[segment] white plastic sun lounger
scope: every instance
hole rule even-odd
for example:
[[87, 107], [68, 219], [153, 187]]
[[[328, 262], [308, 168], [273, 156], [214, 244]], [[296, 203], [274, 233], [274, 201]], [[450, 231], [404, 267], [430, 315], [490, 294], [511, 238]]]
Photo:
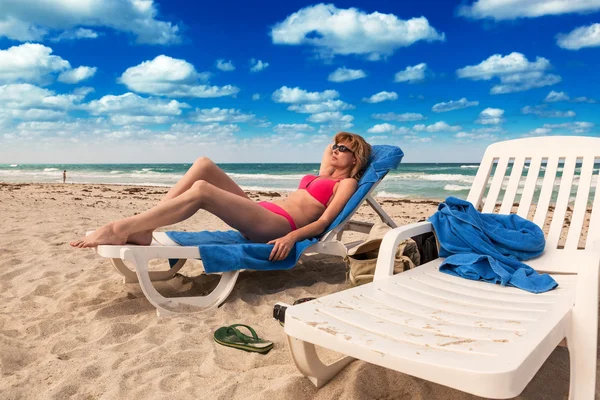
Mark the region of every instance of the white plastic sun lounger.
[[[440, 258], [406, 272], [392, 276], [395, 250], [401, 240], [432, 231], [432, 224], [425, 222], [399, 227], [389, 232], [383, 240], [373, 283], [337, 293], [286, 309], [285, 328], [293, 358], [299, 370], [317, 386], [322, 386], [355, 358], [476, 395], [491, 398], [511, 398], [521, 393], [558, 344], [565, 338], [570, 355], [570, 399], [594, 399], [596, 375], [599, 272], [600, 266], [600, 184], [593, 164], [600, 162], [600, 139], [585, 137], [545, 137], [520, 139], [496, 143], [488, 147], [467, 199], [483, 212], [494, 212], [508, 165], [512, 163], [512, 171], [498, 212], [510, 214], [525, 164], [529, 167], [517, 213], [527, 219], [542, 163], [546, 168], [533, 222], [542, 227], [546, 219], [559, 162], [565, 162], [557, 199], [547, 238], [546, 250], [543, 255], [527, 263], [537, 270], [550, 273], [559, 284], [556, 289], [542, 294], [533, 294], [517, 289], [450, 276], [439, 271]], [[348, 355], [330, 366], [322, 364], [315, 351], [315, 344]], [[596, 185], [585, 250], [578, 248], [593, 181]], [[557, 248], [568, 205], [573, 210], [564, 248]], [[582, 164], [574, 205], [568, 203], [577, 162]], [[486, 186], [494, 164], [496, 168], [485, 200]]]
[[[122, 245], [124, 246], [102, 245], [96, 248], [97, 254], [110, 260], [113, 265], [124, 277], [124, 283], [139, 283], [145, 296], [156, 307], [158, 316], [181, 312], [197, 312], [206, 311], [216, 307], [223, 303], [232, 291], [240, 271], [222, 273], [219, 283], [209, 295], [184, 297], [165, 297], [156, 290], [151, 282], [168, 280], [174, 277], [188, 259], [202, 259], [197, 246], [181, 246], [174, 242], [164, 233], [155, 232], [151, 246]], [[371, 195], [390, 168], [384, 167], [375, 167], [374, 164], [393, 159], [389, 167], [394, 169], [401, 160], [403, 153], [398, 147], [379, 145], [374, 147], [373, 160], [363, 178], [367, 177], [367, 172], [376, 170], [383, 175], [377, 180], [364, 180], [355, 194], [357, 200], [355, 208], [347, 212], [348, 216], [344, 217], [346, 209], [337, 217], [341, 220], [320, 238], [318, 242], [307, 248], [302, 255], [317, 253], [345, 257], [349, 249], [361, 243], [360, 241], [347, 244], [340, 242], [344, 231], [368, 233], [374, 223], [351, 220], [362, 203], [366, 201], [386, 224], [393, 228], [398, 226]], [[154, 259], [179, 259], [176, 265], [168, 270], [160, 271], [149, 271], [148, 262]], [[124, 261], [132, 262], [134, 270], [128, 268]], [[355, 204], [352, 197], [348, 203], [348, 208]]]

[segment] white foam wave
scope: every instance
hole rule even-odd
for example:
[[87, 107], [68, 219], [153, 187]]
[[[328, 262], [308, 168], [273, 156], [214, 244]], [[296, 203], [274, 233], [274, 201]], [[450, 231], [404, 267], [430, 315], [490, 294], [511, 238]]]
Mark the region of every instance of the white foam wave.
[[18, 167], [18, 164], [11, 164], [10, 167]]
[[232, 178], [245, 179], [249, 179], [256, 180], [254, 179], [271, 180], [298, 180], [302, 179], [304, 175], [297, 174], [285, 175], [263, 174], [251, 174], [231, 173], [227, 174]]
[[444, 190], [449, 191], [461, 191], [470, 190], [470, 188], [469, 186], [465, 186], [449, 184], [444, 186]]
[[413, 173], [406, 173], [404, 174], [400, 174], [388, 177], [391, 180], [416, 180], [439, 181], [450, 181], [464, 183], [472, 183], [474, 180], [474, 176], [465, 175], [459, 174], [435, 174]]
[[404, 194], [391, 193], [384, 191], [379, 191], [381, 192], [377, 192], [376, 197], [389, 198], [406, 198], [409, 196]]
[[123, 172], [119, 170], [114, 170], [109, 172], [111, 173], [109, 174], [117, 174]]
[[296, 189], [288, 189], [276, 187], [253, 186], [252, 186], [241, 186], [242, 189], [252, 191], [268, 191], [287, 192], [291, 192], [295, 190]]
[[468, 168], [470, 169], [479, 168], [479, 165], [473, 166], [475, 165], [461, 165], [460, 168]]
[[56, 168], [44, 168], [43, 172], [44, 171], [45, 172], [58, 171], [58, 169]]

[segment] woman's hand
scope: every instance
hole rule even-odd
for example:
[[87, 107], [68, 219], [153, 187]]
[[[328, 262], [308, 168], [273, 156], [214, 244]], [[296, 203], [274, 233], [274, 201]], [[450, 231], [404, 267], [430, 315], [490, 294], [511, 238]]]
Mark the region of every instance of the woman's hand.
[[290, 234], [284, 236], [270, 241], [266, 244], [273, 244], [274, 246], [269, 258], [270, 261], [277, 261], [285, 259], [289, 254], [291, 250], [296, 242], [295, 238]]

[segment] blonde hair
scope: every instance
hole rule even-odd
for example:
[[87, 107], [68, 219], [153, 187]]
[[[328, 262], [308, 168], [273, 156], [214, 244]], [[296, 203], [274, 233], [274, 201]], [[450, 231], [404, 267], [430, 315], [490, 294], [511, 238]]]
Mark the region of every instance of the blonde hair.
[[347, 143], [349, 148], [352, 150], [356, 159], [356, 165], [351, 169], [350, 177], [359, 180], [362, 175], [371, 155], [371, 151], [372, 149], [370, 144], [366, 142], [364, 138], [357, 134], [346, 132], [338, 132], [334, 138], [334, 144], [338, 143], [342, 141]]

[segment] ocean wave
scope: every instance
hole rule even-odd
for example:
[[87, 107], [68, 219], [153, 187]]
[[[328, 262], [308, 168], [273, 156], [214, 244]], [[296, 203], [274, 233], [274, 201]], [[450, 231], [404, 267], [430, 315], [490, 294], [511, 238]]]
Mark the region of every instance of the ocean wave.
[[474, 166], [472, 165], [461, 165], [460, 168], [470, 168], [468, 169], [475, 168], [479, 168], [479, 165]]
[[305, 176], [300, 174], [279, 175], [269, 174], [252, 174], [230, 173], [227, 174], [232, 178], [245, 179], [249, 179], [256, 180], [254, 179], [275, 180], [300, 180]]
[[474, 176], [458, 174], [435, 174], [413, 173], [407, 173], [403, 174], [394, 175], [389, 177], [390, 180], [416, 180], [439, 181], [451, 181], [465, 183], [472, 183], [475, 177]]
[[405, 198], [409, 197], [408, 195], [404, 194], [391, 193], [384, 191], [380, 191], [379, 193], [378, 191], [375, 197], [397, 198]]
[[44, 168], [44, 170], [42, 171], [47, 172], [58, 171], [58, 169], [56, 168]]
[[465, 186], [449, 184], [444, 186], [444, 190], [449, 191], [463, 191], [470, 190], [471, 187], [467, 186]]
[[10, 167], [14, 167], [12, 168], [17, 167], [18, 167], [18, 164], [11, 164]]
[[124, 172], [119, 170], [114, 170], [109, 172], [111, 173], [109, 174], [116, 174]]
[[244, 190], [253, 191], [267, 191], [286, 192], [291, 192], [297, 189], [288, 189], [276, 187], [253, 186], [247, 186], [243, 185], [240, 187]]

